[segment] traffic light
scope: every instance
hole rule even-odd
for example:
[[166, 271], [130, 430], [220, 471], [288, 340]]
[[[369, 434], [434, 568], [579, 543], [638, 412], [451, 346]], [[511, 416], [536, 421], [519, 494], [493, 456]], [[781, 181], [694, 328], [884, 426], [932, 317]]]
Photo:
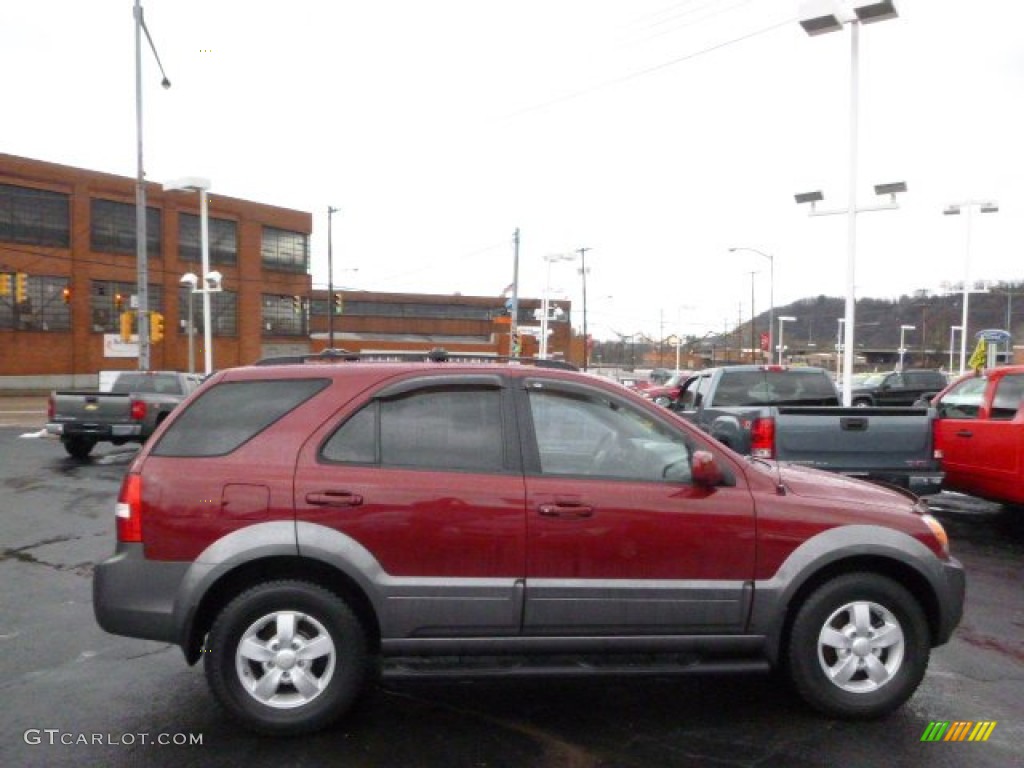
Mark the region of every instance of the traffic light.
[[65, 304], [70, 304], [72, 296], [72, 292], [70, 286], [65, 286], [62, 290], [62, 299]]
[[335, 293], [333, 307], [334, 305], [334, 313], [338, 315], [342, 314], [343, 308], [343, 299], [341, 293]]
[[20, 272], [15, 274], [15, 303], [20, 304], [28, 300], [27, 291], [27, 284], [28, 276], [26, 273]]
[[293, 312], [296, 314], [301, 314], [303, 306], [302, 297], [298, 295], [294, 295], [292, 298], [292, 302]]
[[150, 339], [151, 343], [158, 343], [164, 339], [164, 316], [160, 312], [150, 312]]
[[127, 311], [120, 314], [120, 337], [122, 342], [130, 342], [132, 337], [135, 316], [135, 312], [131, 311]]
[[116, 292], [114, 299], [115, 307], [116, 311], [121, 312], [123, 309], [124, 299], [122, 294]]
[[9, 296], [11, 291], [11, 275], [8, 273], [0, 273], [0, 296]]

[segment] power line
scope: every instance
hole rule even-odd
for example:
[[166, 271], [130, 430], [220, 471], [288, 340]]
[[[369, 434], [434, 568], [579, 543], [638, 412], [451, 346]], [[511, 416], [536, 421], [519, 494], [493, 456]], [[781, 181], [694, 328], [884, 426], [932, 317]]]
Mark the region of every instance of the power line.
[[636, 79], [690, 60], [706, 54], [714, 52], [792, 24], [796, 21], [796, 17], [790, 17], [783, 21], [738, 37], [692, 52], [660, 64], [636, 71], [620, 77], [611, 79], [592, 87], [580, 90], [509, 114], [507, 118], [517, 117], [537, 111], [565, 102], [617, 85]]

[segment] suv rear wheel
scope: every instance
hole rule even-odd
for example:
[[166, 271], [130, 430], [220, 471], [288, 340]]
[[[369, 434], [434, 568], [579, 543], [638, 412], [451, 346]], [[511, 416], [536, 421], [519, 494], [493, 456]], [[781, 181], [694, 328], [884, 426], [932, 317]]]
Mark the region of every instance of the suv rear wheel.
[[207, 638], [204, 668], [212, 690], [229, 714], [254, 732], [278, 735], [306, 733], [322, 728], [344, 714], [367, 684], [369, 667], [366, 633], [358, 618], [344, 600], [320, 586], [300, 581], [275, 581], [255, 587], [233, 599], [217, 617]]
[[819, 587], [801, 606], [794, 621], [789, 646], [788, 662], [791, 678], [800, 695], [812, 706], [828, 715], [859, 718], [879, 717], [898, 707], [911, 696], [925, 674], [929, 658], [930, 648], [926, 619], [920, 606], [907, 590], [890, 579], [873, 574], [858, 573], [841, 576]]

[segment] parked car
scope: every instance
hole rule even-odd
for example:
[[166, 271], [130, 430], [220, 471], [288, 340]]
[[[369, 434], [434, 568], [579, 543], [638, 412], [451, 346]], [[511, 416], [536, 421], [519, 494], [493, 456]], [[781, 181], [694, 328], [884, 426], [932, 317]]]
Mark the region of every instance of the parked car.
[[839, 397], [830, 373], [822, 368], [767, 365], [744, 365], [702, 370], [685, 382], [673, 409], [737, 452], [792, 462], [906, 488], [921, 496], [941, 491], [942, 469], [933, 444], [932, 414], [926, 409], [874, 409], [838, 407]]
[[109, 390], [58, 390], [51, 393], [48, 405], [47, 433], [58, 436], [68, 454], [77, 459], [86, 459], [97, 442], [108, 441], [116, 445], [132, 442], [143, 443], [171, 411], [200, 385], [199, 375], [165, 371], [124, 371], [117, 375]]
[[936, 431], [936, 445], [942, 452], [945, 471], [944, 488], [1004, 503], [1024, 505], [1024, 366], [1017, 365], [990, 369], [959, 378], [931, 401], [937, 410]]
[[872, 375], [851, 387], [851, 404], [855, 406], [911, 406], [919, 401], [929, 399], [944, 389], [948, 382], [944, 373], [938, 370], [924, 369], [908, 369], [901, 371], [885, 372]]
[[677, 370], [670, 375], [662, 384], [649, 387], [641, 391], [641, 395], [659, 405], [669, 407], [678, 399], [681, 388], [684, 382], [693, 375], [693, 371]]
[[116, 506], [117, 551], [94, 570], [94, 607], [99, 624], [112, 633], [178, 644], [190, 665], [202, 658], [211, 690], [230, 715], [259, 733], [294, 734], [323, 728], [353, 707], [379, 674], [397, 676], [684, 674], [703, 668], [752, 672], [784, 668], [807, 703], [831, 715], [856, 718], [882, 716], [908, 700], [924, 676], [931, 648], [946, 642], [962, 616], [965, 577], [940, 524], [911, 495], [801, 467], [742, 457], [668, 411], [615, 384], [584, 373], [530, 366], [456, 362], [374, 363], [347, 360], [331, 364], [258, 366], [221, 371], [164, 422], [127, 470]]

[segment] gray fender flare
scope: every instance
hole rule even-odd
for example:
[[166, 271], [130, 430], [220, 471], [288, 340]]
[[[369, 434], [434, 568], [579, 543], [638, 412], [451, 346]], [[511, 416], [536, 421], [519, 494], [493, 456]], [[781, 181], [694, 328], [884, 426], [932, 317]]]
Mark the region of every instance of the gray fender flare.
[[844, 560], [861, 557], [876, 557], [890, 560], [912, 569], [924, 579], [936, 595], [942, 595], [944, 582], [942, 561], [922, 543], [905, 533], [886, 527], [870, 525], [849, 525], [833, 528], [819, 533], [796, 548], [770, 579], [755, 582], [749, 629], [752, 633], [762, 634], [767, 638], [766, 652], [773, 665], [777, 662], [783, 638], [782, 632], [794, 598], [802, 586], [827, 567]]

